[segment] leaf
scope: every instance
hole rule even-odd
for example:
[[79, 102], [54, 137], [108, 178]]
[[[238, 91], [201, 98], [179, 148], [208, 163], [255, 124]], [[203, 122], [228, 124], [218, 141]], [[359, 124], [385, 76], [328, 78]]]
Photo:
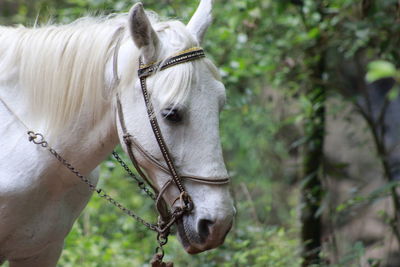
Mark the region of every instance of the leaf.
[[310, 39], [315, 39], [319, 37], [320, 35], [320, 29], [317, 27], [315, 27], [311, 29], [307, 34]]
[[380, 79], [390, 77], [396, 76], [397, 72], [395, 66], [391, 63], [386, 61], [381, 60], [377, 61], [374, 61], [368, 64], [368, 71], [366, 76], [366, 80], [369, 82], [373, 82]]
[[399, 89], [397, 88], [392, 88], [389, 93], [388, 95], [388, 99], [392, 101], [398, 98], [399, 93]]

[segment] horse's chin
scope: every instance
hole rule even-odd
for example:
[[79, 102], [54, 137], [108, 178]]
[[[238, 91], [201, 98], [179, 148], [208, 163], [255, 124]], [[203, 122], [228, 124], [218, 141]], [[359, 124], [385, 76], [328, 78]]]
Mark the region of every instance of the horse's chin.
[[203, 240], [193, 227], [191, 223], [190, 217], [184, 217], [183, 220], [177, 221], [177, 235], [183, 247], [188, 254], [197, 254], [217, 247], [223, 243], [224, 240], [215, 242], [211, 239]]

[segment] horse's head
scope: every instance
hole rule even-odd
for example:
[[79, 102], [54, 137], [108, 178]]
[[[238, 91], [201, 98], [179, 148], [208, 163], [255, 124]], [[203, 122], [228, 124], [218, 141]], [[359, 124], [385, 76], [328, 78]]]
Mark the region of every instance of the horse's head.
[[[161, 131], [180, 175], [202, 177], [211, 180], [228, 176], [222, 154], [219, 133], [219, 114], [225, 102], [225, 89], [220, 79], [216, 68], [206, 57], [177, 65], [155, 73], [146, 79], [147, 85]], [[126, 126], [133, 139], [142, 149], [135, 146], [133, 152], [139, 164], [149, 176], [154, 186], [159, 190], [171, 179], [170, 175], [157, 165], [155, 161], [166, 167], [165, 162], [150, 125], [139, 80], [130, 78], [130, 82], [124, 83], [124, 75], [133, 69], [137, 70], [137, 62], [132, 66], [132, 57], [137, 58], [137, 50], [145, 64], [166, 60], [177, 53], [200, 45], [202, 39], [211, 21], [211, 0], [201, 1], [200, 6], [187, 26], [178, 21], [160, 22], [153, 22], [144, 11], [141, 4], [137, 4], [130, 10], [128, 26], [130, 29], [131, 41], [122, 44], [119, 54], [119, 64], [121, 75], [121, 99]], [[178, 231], [180, 239], [187, 252], [195, 253], [214, 248], [223, 243], [225, 237], [232, 225], [234, 214], [233, 202], [226, 184], [218, 185], [210, 184], [184, 179], [183, 183], [193, 202], [195, 208], [178, 222]], [[179, 191], [173, 184], [165, 190], [163, 197], [170, 206], [179, 205], [179, 201], [176, 201]], [[124, 144], [122, 131], [119, 124], [119, 134], [122, 145]]]

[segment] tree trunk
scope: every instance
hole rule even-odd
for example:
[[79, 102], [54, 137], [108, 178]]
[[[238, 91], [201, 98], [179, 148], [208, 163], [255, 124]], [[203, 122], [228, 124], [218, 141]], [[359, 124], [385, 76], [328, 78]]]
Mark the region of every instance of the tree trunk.
[[[322, 179], [323, 150], [324, 138], [325, 116], [325, 89], [321, 86], [315, 85], [315, 88], [311, 89], [307, 95], [314, 108], [307, 120], [305, 127], [305, 133], [308, 139], [305, 145], [304, 151], [305, 155], [303, 163], [304, 178], [304, 184], [302, 188], [301, 219], [302, 226], [301, 233], [303, 245], [303, 266], [307, 266], [320, 263], [319, 253], [321, 249], [321, 245], [322, 225], [320, 207], [323, 196]], [[321, 79], [323, 71], [323, 65], [320, 69], [315, 69], [314, 75]], [[320, 61], [324, 60], [321, 57]], [[318, 66], [323, 64], [316, 64]]]
[[[303, 260], [302, 266], [304, 267], [321, 263], [320, 253], [322, 242], [322, 221], [320, 209], [324, 194], [324, 190], [322, 185], [323, 171], [323, 150], [325, 131], [325, 114], [326, 86], [323, 82], [323, 75], [325, 71], [325, 50], [323, 40], [323, 32], [317, 39], [315, 45], [306, 51], [306, 58], [311, 59], [308, 65], [308, 69], [310, 70], [309, 85], [306, 95], [312, 107], [305, 123], [305, 133], [306, 141], [304, 147], [303, 174], [303, 186], [301, 190], [301, 224], [302, 222], [301, 235], [303, 246], [302, 256]], [[319, 9], [321, 16], [321, 22], [323, 19], [322, 4], [319, 4]]]

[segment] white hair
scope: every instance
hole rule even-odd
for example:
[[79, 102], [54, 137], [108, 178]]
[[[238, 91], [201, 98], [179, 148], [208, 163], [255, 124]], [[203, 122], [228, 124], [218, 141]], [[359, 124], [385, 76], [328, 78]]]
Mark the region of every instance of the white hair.
[[[15, 80], [20, 89], [20, 93], [31, 113], [30, 126], [42, 125], [48, 134], [55, 134], [68, 127], [75, 125], [83, 111], [88, 111], [94, 122], [98, 121], [104, 113], [104, 101], [108, 101], [118, 90], [129, 88], [136, 79], [137, 61], [140, 51], [132, 51], [131, 65], [121, 76], [121, 81], [118, 87], [109, 89], [105, 77], [106, 66], [114, 54], [115, 49], [119, 40], [126, 41], [130, 36], [126, 29], [127, 15], [120, 15], [115, 17], [94, 18], [88, 17], [80, 19], [70, 24], [61, 26], [51, 25], [33, 28], [17, 27], [0, 27], [0, 84]], [[188, 62], [163, 71], [149, 79], [149, 90], [157, 88], [152, 96], [159, 98], [163, 106], [182, 102], [186, 99], [190, 86], [197, 75], [195, 71], [195, 65], [199, 62]], [[159, 22], [155, 15], [148, 14], [155, 30], [161, 39], [162, 46], [159, 55], [159, 61], [177, 52], [198, 45], [196, 40], [186, 29], [185, 25], [178, 21], [171, 21]], [[212, 70], [218, 76], [216, 69], [208, 60], [203, 60]]]

